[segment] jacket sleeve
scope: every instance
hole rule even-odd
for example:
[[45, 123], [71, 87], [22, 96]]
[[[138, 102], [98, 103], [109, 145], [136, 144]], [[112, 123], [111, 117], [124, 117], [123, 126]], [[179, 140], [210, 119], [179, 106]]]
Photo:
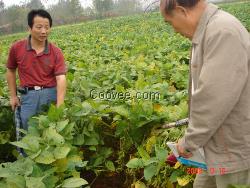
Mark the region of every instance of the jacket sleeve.
[[236, 32], [222, 28], [212, 32], [205, 40], [203, 63], [197, 89], [193, 93], [191, 101], [190, 122], [184, 136], [180, 141], [180, 146], [187, 150], [191, 151], [204, 146], [222, 124], [237, 103], [246, 83], [248, 75], [248, 60], [247, 49], [243, 45], [238, 34]]

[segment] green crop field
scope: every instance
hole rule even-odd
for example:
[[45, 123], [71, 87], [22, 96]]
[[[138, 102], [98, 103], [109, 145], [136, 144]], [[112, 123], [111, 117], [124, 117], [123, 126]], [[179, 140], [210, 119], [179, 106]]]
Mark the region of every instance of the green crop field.
[[[166, 188], [179, 187], [192, 187], [193, 180], [195, 175], [187, 173], [186, 168], [178, 163], [173, 168], [165, 162], [169, 150], [164, 142], [178, 140], [183, 134], [185, 127], [179, 128], [161, 129], [162, 124], [187, 117], [187, 94], [189, 53], [191, 45], [189, 41], [179, 35], [174, 33], [170, 26], [164, 23], [159, 13], [140, 15], [88, 22], [83, 24], [64, 26], [53, 28], [49, 39], [63, 50], [68, 70], [67, 78], [68, 87], [65, 106], [58, 109], [52, 106], [47, 113], [42, 114], [30, 120], [30, 128], [25, 137], [19, 142], [15, 142], [15, 132], [12, 118], [13, 114], [8, 105], [8, 92], [5, 77], [5, 65], [10, 45], [17, 40], [27, 37], [27, 33], [5, 36], [0, 37], [0, 160], [2, 164], [0, 168], [0, 187], [37, 188], [72, 187], [101, 187], [112, 188], [133, 187], [137, 188], [152, 187]], [[222, 8], [232, 13], [243, 22], [250, 31], [250, 3], [236, 3], [221, 6]], [[29, 157], [16, 159], [15, 146], [23, 147]]]

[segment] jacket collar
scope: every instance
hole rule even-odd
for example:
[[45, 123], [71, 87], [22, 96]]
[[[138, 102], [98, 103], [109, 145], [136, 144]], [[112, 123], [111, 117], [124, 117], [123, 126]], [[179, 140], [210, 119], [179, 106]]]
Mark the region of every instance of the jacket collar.
[[[27, 39], [27, 43], [26, 50], [28, 51], [32, 50], [31, 39], [31, 35], [29, 35]], [[45, 43], [45, 48], [43, 52], [45, 54], [49, 54], [49, 44], [47, 39]]]
[[206, 8], [200, 19], [196, 30], [193, 37], [192, 42], [194, 44], [198, 44], [202, 38], [203, 34], [210, 19], [218, 10], [219, 9], [218, 6], [214, 5], [215, 4], [208, 3]]

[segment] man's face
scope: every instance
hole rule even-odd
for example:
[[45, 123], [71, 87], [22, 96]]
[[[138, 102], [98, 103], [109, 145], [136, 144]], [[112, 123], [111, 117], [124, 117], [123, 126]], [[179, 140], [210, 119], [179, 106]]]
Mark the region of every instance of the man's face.
[[30, 30], [29, 31], [33, 39], [34, 39], [40, 42], [45, 42], [50, 32], [50, 26], [49, 19], [38, 16], [35, 16], [33, 20], [33, 27], [28, 29]]
[[173, 11], [172, 9], [171, 13], [166, 13], [166, 12], [161, 4], [160, 10], [165, 22], [169, 23], [173, 28], [174, 28], [175, 32], [179, 33], [184, 36], [189, 38], [190, 37], [188, 33], [188, 19], [184, 8], [179, 6], [177, 6]]

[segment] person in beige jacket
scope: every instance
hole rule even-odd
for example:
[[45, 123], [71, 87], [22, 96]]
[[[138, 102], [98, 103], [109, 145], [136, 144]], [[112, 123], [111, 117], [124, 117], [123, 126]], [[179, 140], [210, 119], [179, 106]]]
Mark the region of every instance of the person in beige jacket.
[[204, 148], [206, 161], [208, 170], [196, 176], [194, 183], [194, 188], [225, 188], [230, 184], [250, 184], [250, 36], [246, 28], [233, 16], [221, 10], [215, 5], [206, 2], [202, 0], [161, 0], [160, 9], [163, 17], [165, 21], [171, 24], [175, 31], [192, 40], [192, 52], [190, 64], [189, 101], [189, 124], [184, 136], [179, 141], [177, 147], [180, 155], [187, 158], [191, 156], [193, 151], [200, 147]]

